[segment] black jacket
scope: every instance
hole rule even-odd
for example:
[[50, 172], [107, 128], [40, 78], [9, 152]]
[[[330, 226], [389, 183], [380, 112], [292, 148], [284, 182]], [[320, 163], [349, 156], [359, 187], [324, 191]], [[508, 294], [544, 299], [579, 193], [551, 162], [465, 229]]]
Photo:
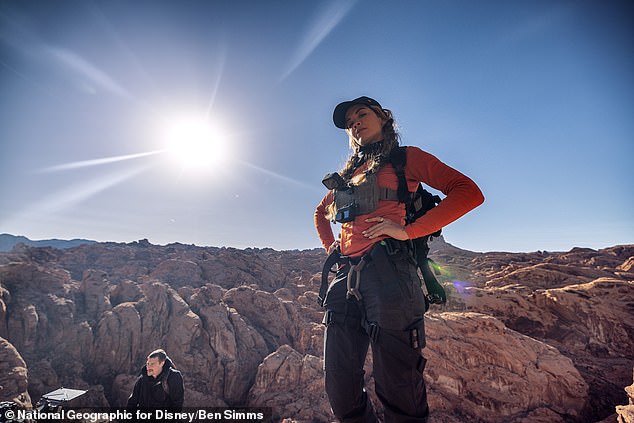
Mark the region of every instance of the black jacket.
[[141, 373], [136, 382], [132, 393], [127, 402], [127, 409], [166, 409], [174, 411], [181, 411], [184, 398], [184, 388], [183, 379], [181, 373], [173, 367], [171, 360], [167, 357], [162, 371], [160, 375], [156, 378], [147, 375], [147, 369], [145, 365], [142, 369]]

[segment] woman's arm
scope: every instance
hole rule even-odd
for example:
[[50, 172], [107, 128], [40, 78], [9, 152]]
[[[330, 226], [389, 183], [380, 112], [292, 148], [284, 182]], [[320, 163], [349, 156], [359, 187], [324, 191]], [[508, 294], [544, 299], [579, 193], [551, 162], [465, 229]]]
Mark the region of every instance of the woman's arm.
[[332, 191], [329, 191], [320, 202], [315, 211], [314, 216], [314, 223], [321, 242], [328, 253], [335, 242], [335, 240], [330, 222], [326, 217], [327, 212], [327, 208], [333, 201], [333, 196]]
[[434, 156], [416, 147], [407, 147], [406, 173], [407, 177], [424, 183], [446, 195], [440, 204], [409, 225], [404, 227], [410, 239], [416, 238], [433, 233], [454, 221], [484, 202], [484, 197], [478, 186], [468, 177], [440, 161]]

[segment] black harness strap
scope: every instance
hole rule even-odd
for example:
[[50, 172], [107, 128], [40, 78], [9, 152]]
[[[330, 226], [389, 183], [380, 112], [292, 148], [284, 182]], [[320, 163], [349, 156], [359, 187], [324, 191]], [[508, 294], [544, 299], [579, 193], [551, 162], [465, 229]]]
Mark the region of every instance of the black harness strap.
[[319, 305], [323, 307], [329, 284], [328, 277], [330, 272], [335, 273], [332, 269], [335, 265], [339, 264], [342, 256], [338, 248], [330, 253], [326, 260], [322, 269], [321, 282], [318, 298]]
[[409, 209], [409, 204], [412, 199], [408, 190], [405, 173], [406, 151], [404, 147], [395, 147], [390, 154], [390, 161], [395, 170], [398, 180], [398, 187], [397, 191], [398, 195], [398, 201], [405, 204]]
[[[390, 161], [394, 169], [398, 179], [398, 190], [399, 202], [405, 203], [406, 211], [405, 221], [406, 225], [411, 223], [441, 202], [440, 196], [434, 195], [427, 191], [419, 184], [416, 193], [410, 194], [408, 190], [405, 173], [406, 155], [406, 147], [395, 147], [390, 154]], [[428, 256], [427, 255], [429, 251], [428, 242], [430, 238], [440, 236], [440, 230], [432, 234], [413, 240], [417, 264], [423, 276], [423, 280], [427, 290], [427, 298], [430, 304], [444, 304], [446, 301], [446, 294], [443, 287], [438, 281], [430, 267]]]

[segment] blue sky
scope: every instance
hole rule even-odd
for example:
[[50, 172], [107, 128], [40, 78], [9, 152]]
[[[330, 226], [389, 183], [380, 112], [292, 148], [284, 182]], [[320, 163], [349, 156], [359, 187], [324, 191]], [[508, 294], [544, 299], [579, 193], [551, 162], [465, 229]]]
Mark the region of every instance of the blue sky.
[[[324, 174], [339, 169], [348, 155], [347, 136], [331, 124], [332, 108], [340, 101], [368, 94], [393, 111], [401, 129], [403, 144], [419, 146], [474, 179], [485, 193], [486, 204], [444, 229], [447, 242], [474, 251], [562, 251], [577, 246], [597, 248], [634, 242], [634, 205], [632, 159], [634, 155], [634, 9], [631, 2], [605, 1], [290, 1], [60, 1], [0, 0], [0, 232], [43, 238], [87, 238], [102, 241], [128, 242], [145, 238], [156, 244], [178, 242], [197, 245], [302, 249], [320, 246], [312, 222], [314, 208], [326, 191], [320, 183]], [[195, 167], [191, 158], [178, 161], [165, 136], [177, 121], [204, 119], [215, 131], [214, 161]]]

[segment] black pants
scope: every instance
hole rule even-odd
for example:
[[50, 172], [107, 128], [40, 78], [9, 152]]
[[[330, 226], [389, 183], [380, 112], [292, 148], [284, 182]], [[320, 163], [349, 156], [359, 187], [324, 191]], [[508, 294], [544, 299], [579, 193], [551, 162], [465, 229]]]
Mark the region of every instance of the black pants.
[[346, 297], [349, 266], [339, 271], [327, 293], [324, 305], [327, 311], [324, 320], [326, 326], [324, 352], [326, 391], [335, 416], [342, 422], [371, 422], [378, 421], [364, 388], [364, 374], [363, 367], [369, 344], [372, 343], [374, 376], [376, 393], [384, 408], [385, 422], [426, 422], [429, 414], [423, 372], [426, 359], [420, 354], [425, 342], [423, 316], [426, 309], [426, 303], [415, 267], [403, 242], [401, 249], [389, 255], [380, 243], [371, 251], [370, 258], [361, 271], [360, 286], [361, 300]]

